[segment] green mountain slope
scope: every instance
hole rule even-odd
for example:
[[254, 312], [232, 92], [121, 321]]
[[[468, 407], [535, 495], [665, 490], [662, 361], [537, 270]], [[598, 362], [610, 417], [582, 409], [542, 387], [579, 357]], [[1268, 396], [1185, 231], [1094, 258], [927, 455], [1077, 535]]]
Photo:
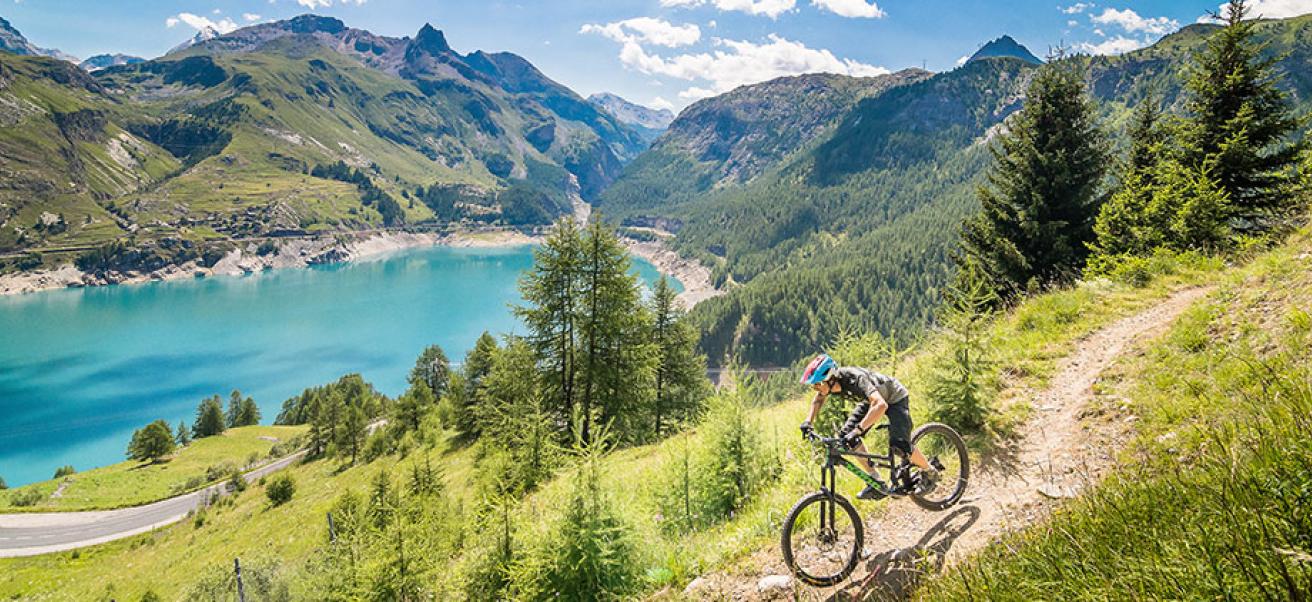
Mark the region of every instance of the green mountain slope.
[[[925, 324], [945, 278], [960, 219], [976, 210], [974, 192], [988, 163], [987, 141], [1024, 102], [1024, 91], [1035, 65], [1017, 58], [979, 58], [955, 70], [910, 82], [864, 99], [836, 115], [816, 139], [785, 151], [781, 160], [761, 160], [766, 168], [739, 178], [729, 177], [757, 157], [671, 151], [676, 141], [701, 140], [700, 150], [732, 146], [739, 132], [718, 130], [714, 119], [693, 123], [691, 107], [673, 123], [669, 134], [627, 167], [623, 176], [602, 197], [602, 210], [633, 225], [661, 225], [677, 231], [676, 248], [712, 266], [717, 282], [730, 285], [729, 294], [699, 305], [693, 313], [704, 334], [703, 346], [713, 362], [735, 354], [755, 364], [786, 363], [824, 346], [845, 328], [912, 334]], [[1101, 103], [1108, 132], [1118, 137], [1132, 106], [1154, 87], [1177, 109], [1185, 70], [1213, 26], [1194, 24], [1150, 47], [1118, 57], [1071, 57], [1088, 68], [1091, 89]], [[1308, 60], [1312, 60], [1312, 16], [1261, 22], [1259, 31], [1287, 75], [1282, 82], [1302, 112], [1309, 110]], [[785, 94], [772, 100], [778, 106], [797, 100]], [[712, 108], [720, 97], [702, 102]]]
[[[43, 98], [78, 98], [78, 103], [45, 111], [53, 115], [86, 106], [105, 131], [80, 142], [81, 153], [111, 156], [107, 145], [138, 145], [154, 154], [132, 178], [113, 165], [87, 173], [85, 186], [65, 192], [61, 188], [75, 169], [60, 162], [69, 152], [46, 144], [24, 155], [4, 153], [3, 165], [25, 165], [27, 186], [6, 207], [9, 219], [0, 222], [0, 252], [91, 244], [132, 233], [131, 245], [143, 246], [167, 239], [199, 241], [261, 235], [356, 229], [458, 219], [497, 220], [513, 224], [544, 221], [569, 210], [573, 191], [592, 199], [644, 145], [639, 133], [542, 74], [525, 59], [509, 53], [458, 53], [450, 48], [441, 32], [426, 24], [414, 38], [390, 38], [347, 27], [339, 20], [309, 15], [248, 27], [171, 53], [162, 59], [101, 69], [93, 75], [74, 75], [59, 64], [0, 53], [0, 69], [45, 92]], [[42, 213], [70, 213], [61, 196], [77, 198], [77, 219], [98, 211], [104, 219], [71, 225], [61, 237], [22, 236]], [[0, 138], [49, 139], [50, 128], [37, 119], [5, 125]], [[33, 94], [11, 86], [3, 92], [14, 106], [26, 106]], [[99, 237], [85, 231], [95, 224], [105, 230]], [[131, 140], [110, 143], [123, 131]], [[314, 171], [341, 162], [343, 169]]]

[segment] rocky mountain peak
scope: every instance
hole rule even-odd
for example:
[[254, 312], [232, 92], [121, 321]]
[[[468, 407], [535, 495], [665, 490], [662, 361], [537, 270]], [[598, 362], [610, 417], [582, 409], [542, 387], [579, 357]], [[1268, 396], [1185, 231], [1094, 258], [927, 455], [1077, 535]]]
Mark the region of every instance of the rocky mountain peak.
[[304, 14], [280, 23], [283, 29], [293, 33], [316, 33], [320, 32], [335, 35], [347, 30], [345, 23], [339, 19], [311, 14]]
[[1019, 59], [1032, 64], [1041, 64], [1042, 60], [1037, 57], [1023, 45], [1008, 35], [1004, 35], [987, 43], [971, 56], [967, 63], [988, 58], [1000, 58], [1005, 57]]
[[412, 47], [420, 49], [434, 55], [450, 52], [451, 48], [447, 42], [443, 33], [430, 25], [432, 24], [425, 23], [416, 36], [412, 43]]
[[660, 130], [666, 129], [675, 117], [674, 113], [667, 109], [656, 109], [631, 102], [615, 94], [607, 92], [592, 94], [587, 98], [588, 102], [608, 112], [621, 122], [646, 128]]

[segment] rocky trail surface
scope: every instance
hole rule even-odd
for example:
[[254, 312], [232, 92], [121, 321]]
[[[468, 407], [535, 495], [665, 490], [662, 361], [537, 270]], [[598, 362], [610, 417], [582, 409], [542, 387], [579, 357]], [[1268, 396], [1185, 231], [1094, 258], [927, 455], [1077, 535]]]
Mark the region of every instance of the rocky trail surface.
[[1133, 345], [1161, 334], [1185, 309], [1211, 291], [1203, 287], [1179, 291], [1151, 308], [1122, 319], [1083, 338], [1069, 355], [1061, 360], [1047, 388], [1028, 395], [1034, 412], [1021, 430], [1023, 437], [1005, 452], [974, 463], [969, 487], [961, 503], [945, 512], [927, 512], [904, 500], [894, 500], [887, 509], [871, 517], [868, 508], [859, 508], [865, 515], [865, 556], [850, 579], [837, 588], [811, 588], [797, 582], [784, 565], [777, 544], [759, 551], [728, 573], [706, 575], [691, 582], [685, 592], [692, 599], [723, 600], [897, 600], [909, 597], [922, 576], [965, 558], [1008, 530], [1025, 527], [1042, 519], [1064, 499], [1077, 496], [1084, 487], [1099, 480], [1114, 465], [1118, 444], [1130, 426], [1131, 417], [1097, 416], [1092, 410], [1093, 385], [1107, 368]]

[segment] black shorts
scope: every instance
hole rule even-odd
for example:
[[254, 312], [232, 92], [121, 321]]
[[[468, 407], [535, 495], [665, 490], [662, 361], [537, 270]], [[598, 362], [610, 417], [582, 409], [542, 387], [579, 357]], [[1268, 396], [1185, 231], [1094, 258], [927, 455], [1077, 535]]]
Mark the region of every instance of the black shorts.
[[[913, 424], [909, 408], [909, 398], [905, 398], [888, 406], [886, 413], [889, 424], [889, 438], [891, 446], [907, 454], [911, 454], [911, 447], [910, 438]], [[853, 409], [847, 420], [839, 432], [839, 437], [843, 436], [857, 428], [868, 412], [870, 407], [869, 402], [860, 402]]]

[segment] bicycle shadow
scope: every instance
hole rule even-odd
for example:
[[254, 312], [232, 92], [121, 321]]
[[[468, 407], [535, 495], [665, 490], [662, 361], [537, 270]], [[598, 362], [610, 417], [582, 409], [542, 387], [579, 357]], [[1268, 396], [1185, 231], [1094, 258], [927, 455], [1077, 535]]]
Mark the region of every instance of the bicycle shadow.
[[982, 512], [977, 506], [968, 505], [957, 508], [927, 530], [918, 542], [911, 547], [888, 550], [865, 560], [868, 575], [860, 581], [852, 583], [833, 593], [825, 600], [834, 602], [857, 600], [907, 600], [918, 586], [923, 576], [938, 572], [943, 566], [946, 554], [958, 537], [974, 525]]

